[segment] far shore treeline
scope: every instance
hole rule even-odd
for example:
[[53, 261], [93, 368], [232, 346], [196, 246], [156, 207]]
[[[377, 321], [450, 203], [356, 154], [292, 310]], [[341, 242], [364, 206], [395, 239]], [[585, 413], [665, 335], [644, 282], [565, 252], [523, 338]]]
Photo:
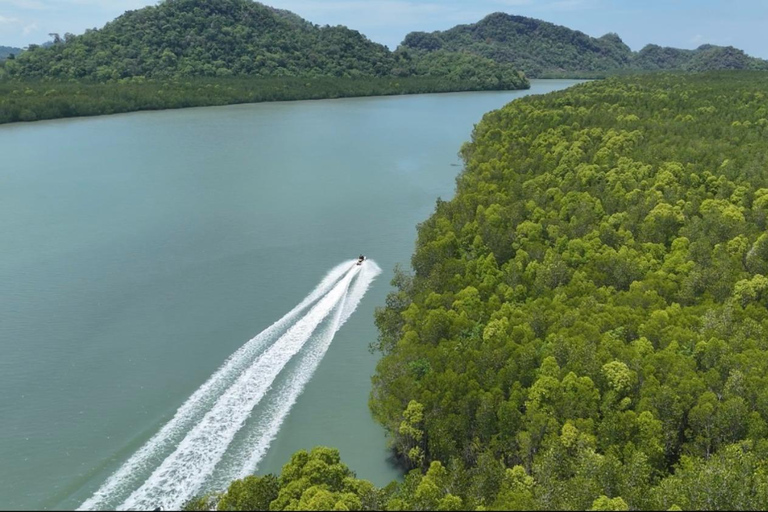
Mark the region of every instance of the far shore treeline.
[[635, 53], [614, 33], [594, 38], [581, 32], [539, 20], [501, 13], [490, 14], [475, 24], [460, 25], [444, 32], [412, 32], [394, 52], [346, 26], [318, 26], [292, 13], [248, 0], [166, 0], [157, 5], [127, 12], [98, 30], [87, 30], [83, 35], [52, 34], [53, 40], [43, 45], [31, 45], [22, 52], [14, 48], [0, 47], [0, 123], [135, 111], [264, 101], [461, 91], [528, 89], [527, 77], [560, 78], [601, 78], [612, 75], [653, 71], [703, 71], [721, 69], [768, 69], [768, 63], [735, 48], [704, 45], [693, 51], [649, 45]]
[[428, 55], [413, 51], [394, 52], [345, 27], [316, 26], [287, 11], [274, 9], [250, 0], [176, 0], [134, 11], [129, 11], [101, 29], [87, 31], [82, 35], [56, 35], [51, 45], [32, 46], [18, 56], [3, 61], [0, 71], [0, 123], [127, 112], [131, 111], [267, 101], [460, 91], [523, 89], [530, 86], [524, 74], [511, 65], [467, 52], [434, 51]]
[[488, 88], [477, 82], [446, 79], [442, 77], [421, 76], [400, 78], [275, 77], [267, 78], [196, 78], [183, 81], [148, 81], [129, 83], [116, 83], [29, 81], [0, 81], [0, 124], [27, 121], [123, 113], [127, 112], [276, 101], [308, 100], [366, 96], [376, 96], [464, 91], [498, 90], [498, 87]]

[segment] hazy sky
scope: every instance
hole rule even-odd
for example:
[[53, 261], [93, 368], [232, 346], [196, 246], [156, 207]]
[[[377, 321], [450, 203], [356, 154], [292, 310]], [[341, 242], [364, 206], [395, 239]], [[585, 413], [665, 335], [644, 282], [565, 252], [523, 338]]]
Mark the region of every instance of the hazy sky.
[[[692, 49], [704, 42], [721, 45], [732, 45], [745, 50], [748, 54], [768, 59], [768, 0], [272, 0], [263, 3], [290, 10], [315, 23], [336, 25], [341, 24], [360, 31], [374, 41], [385, 44], [394, 49], [407, 33], [414, 30], [442, 30], [461, 23], [474, 23], [491, 12], [500, 11], [538, 18], [579, 30], [596, 37], [608, 32], [617, 32], [634, 51], [649, 43]], [[81, 34], [86, 28], [98, 28], [125, 11], [156, 3], [151, 0], [0, 0], [0, 45], [23, 46], [47, 41], [49, 32]]]

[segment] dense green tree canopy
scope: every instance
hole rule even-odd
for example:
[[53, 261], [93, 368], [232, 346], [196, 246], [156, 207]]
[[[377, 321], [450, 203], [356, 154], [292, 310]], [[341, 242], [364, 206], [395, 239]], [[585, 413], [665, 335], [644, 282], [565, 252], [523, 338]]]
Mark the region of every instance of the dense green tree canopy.
[[166, 0], [158, 5], [127, 12], [99, 30], [90, 30], [79, 36], [67, 34], [58, 42], [47, 48], [33, 48], [13, 63], [6, 63], [6, 69], [11, 76], [30, 78], [85, 78], [102, 81], [129, 77], [214, 76], [248, 75], [265, 76], [295, 75], [299, 74], [331, 76], [379, 76], [387, 74], [393, 63], [393, 57], [386, 47], [372, 42], [358, 32], [341, 27], [318, 27], [286, 11], [277, 10], [249, 0]]
[[358, 32], [342, 26], [317, 26], [288, 11], [275, 9], [250, 0], [166, 0], [158, 5], [127, 12], [99, 30], [90, 30], [79, 36], [66, 34], [62, 37], [56, 35], [53, 44], [43, 47], [32, 47], [17, 59], [5, 63], [4, 72], [9, 78], [53, 80], [72, 79], [105, 82], [138, 78], [157, 79], [204, 77], [307, 77], [368, 78], [426, 76], [481, 84], [484, 89], [520, 88], [526, 85], [525, 78], [508, 63], [498, 63], [473, 54], [444, 52], [425, 60], [420, 54], [392, 53], [385, 46], [372, 42]]
[[598, 38], [591, 37], [581, 32], [540, 20], [501, 13], [495, 13], [474, 24], [460, 25], [448, 30], [429, 33], [413, 32], [406, 36], [401, 47], [424, 53], [436, 51], [465, 51], [486, 57], [502, 63], [510, 63], [531, 77], [558, 75], [588, 76], [630, 70], [670, 70], [701, 71], [724, 69], [768, 69], [768, 61], [750, 57], [735, 48], [704, 45], [696, 50], [684, 50], [648, 45], [639, 52], [634, 52], [613, 32]]
[[354, 476], [332, 448], [297, 452], [279, 476], [250, 477], [233, 483], [225, 493], [192, 501], [190, 509], [267, 510], [762, 510], [768, 500], [768, 132], [768, 76], [763, 72], [721, 72], [702, 74], [653, 74], [587, 83], [561, 92], [523, 98], [485, 116], [461, 151], [467, 165], [458, 179], [455, 199], [438, 202], [435, 213], [420, 226], [411, 275], [397, 268], [386, 307], [377, 310], [378, 348], [385, 354], [377, 368], [370, 405], [377, 419], [387, 428], [394, 452], [410, 470], [403, 480], [380, 489]]
[[669, 70], [702, 71], [725, 69], [768, 69], [768, 63], [760, 59], [747, 56], [743, 51], [730, 46], [724, 47], [709, 45], [703, 45], [694, 50], [688, 50], [665, 47], [661, 47], [657, 45], [647, 45], [634, 56], [632, 62], [634, 68], [646, 70]]
[[422, 76], [341, 78], [337, 77], [275, 77], [255, 78], [245, 77], [213, 78], [199, 77], [183, 79], [151, 80], [136, 78], [107, 83], [72, 81], [32, 81], [0, 80], [0, 124], [13, 122], [120, 113], [124, 112], [273, 101], [317, 99], [363, 96], [411, 94], [528, 88], [528, 81], [515, 72], [505, 72], [503, 66], [477, 68], [478, 73], [467, 76]]
[[468, 51], [501, 62], [512, 63], [530, 76], [538, 76], [547, 71], [605, 71], [628, 66], [632, 51], [614, 33], [597, 39], [569, 28], [530, 18], [502, 13], [494, 13], [475, 24], [457, 26], [446, 31], [429, 33], [419, 32], [409, 33], [404, 40], [401, 47], [424, 51]]
[[[704, 479], [724, 482], [722, 494], [711, 498], [721, 505], [754, 506], [761, 501], [736, 494], [742, 480], [757, 490], [768, 484], [761, 462], [768, 453], [768, 277], [768, 74], [761, 72], [734, 72], [696, 75], [652, 75], [593, 82], [558, 93], [521, 99], [485, 116], [462, 151], [466, 164], [453, 201], [439, 201], [434, 215], [420, 226], [412, 277], [400, 272], [386, 307], [377, 311], [382, 358], [375, 377], [370, 407], [389, 432], [394, 450], [408, 466], [425, 469], [438, 460], [473, 468], [485, 455], [509, 468], [520, 467], [535, 480], [531, 498], [542, 508], [585, 508], [624, 505], [609, 500], [619, 497], [632, 508], [702, 507], [710, 498], [695, 488]], [[733, 457], [741, 457], [744, 466], [733, 466]]]

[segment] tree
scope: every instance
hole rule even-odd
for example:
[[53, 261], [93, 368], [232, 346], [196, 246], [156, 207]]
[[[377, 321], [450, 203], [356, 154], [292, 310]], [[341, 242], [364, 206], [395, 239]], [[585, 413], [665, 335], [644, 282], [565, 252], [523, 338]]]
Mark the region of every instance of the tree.
[[217, 506], [217, 510], [224, 511], [245, 511], [254, 510], [263, 511], [270, 510], [270, 503], [278, 497], [279, 487], [279, 480], [273, 475], [269, 474], [262, 477], [256, 476], [249, 476], [241, 480], [236, 480], [232, 482], [227, 490], [220, 499]]

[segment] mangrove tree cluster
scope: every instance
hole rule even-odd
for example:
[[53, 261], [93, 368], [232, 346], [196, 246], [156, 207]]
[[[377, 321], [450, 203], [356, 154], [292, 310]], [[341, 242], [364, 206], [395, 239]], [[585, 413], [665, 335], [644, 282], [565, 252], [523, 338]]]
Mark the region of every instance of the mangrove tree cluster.
[[762, 72], [723, 72], [694, 75], [647, 75], [592, 82], [547, 95], [525, 97], [485, 116], [462, 151], [466, 165], [453, 200], [438, 202], [434, 214], [419, 227], [411, 274], [398, 269], [386, 305], [375, 314], [380, 336], [374, 347], [384, 353], [373, 380], [370, 409], [388, 431], [394, 453], [410, 471], [402, 482], [379, 488], [354, 476], [330, 447], [295, 454], [279, 476], [254, 476], [234, 482], [225, 493], [196, 500], [189, 509], [248, 510], [700, 510], [760, 510], [768, 500], [768, 174], [768, 76]]
[[[275, 77], [255, 78], [243, 77], [215, 78], [197, 77], [185, 79], [154, 80], [134, 79], [116, 83], [69, 81], [32, 81], [0, 80], [0, 124], [13, 122], [122, 113], [126, 112], [275, 101], [283, 101], [350, 97], [489, 90], [499, 89], [499, 82], [492, 77], [479, 74], [475, 80], [451, 76], [442, 77], [428, 76], [342, 78], [334, 77]], [[519, 87], [509, 83], [501, 89]]]
[[386, 306], [376, 313], [381, 336], [376, 347], [384, 353], [375, 376], [370, 408], [392, 437], [393, 448], [406, 464], [426, 471], [435, 462], [487, 472], [495, 460], [506, 469], [485, 480], [481, 493], [455, 493], [467, 507], [519, 504], [546, 509], [587, 509], [599, 498], [622, 500], [632, 508], [760, 508], [768, 496], [768, 303], [768, 73], [726, 72], [695, 75], [648, 75], [593, 82], [548, 95], [523, 98], [485, 116], [462, 151], [467, 169], [458, 177], [456, 198], [438, 202], [435, 213], [419, 227], [412, 274], [398, 273]]

